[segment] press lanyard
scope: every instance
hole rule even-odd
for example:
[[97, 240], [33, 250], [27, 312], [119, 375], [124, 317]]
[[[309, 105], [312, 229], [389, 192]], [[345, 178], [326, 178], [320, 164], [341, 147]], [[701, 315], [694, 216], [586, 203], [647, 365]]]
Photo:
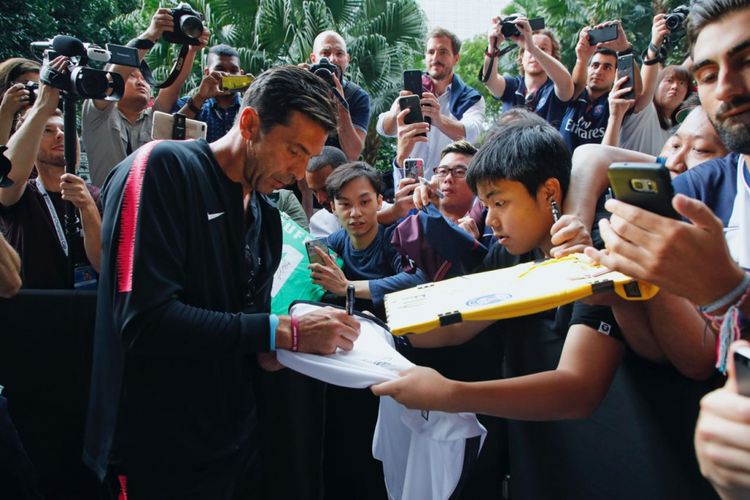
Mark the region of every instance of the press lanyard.
[[45, 201], [62, 249], [66, 257], [68, 256], [68, 244], [61, 223], [51, 199], [38, 176], [35, 180], [37, 188]]

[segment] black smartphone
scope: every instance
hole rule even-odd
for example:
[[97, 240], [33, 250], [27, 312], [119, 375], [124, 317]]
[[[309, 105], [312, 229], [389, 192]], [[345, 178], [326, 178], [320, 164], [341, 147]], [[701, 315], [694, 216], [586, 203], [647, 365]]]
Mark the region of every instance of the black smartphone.
[[632, 90], [621, 97], [624, 99], [635, 99], [635, 87], [634, 60], [632, 54], [628, 54], [617, 57], [617, 80], [627, 75], [628, 80], [624, 85], [625, 87], [630, 86]]
[[734, 355], [735, 376], [738, 390], [738, 393], [746, 397], [750, 397], [750, 347], [741, 347], [735, 350]]
[[404, 161], [404, 178], [411, 178], [415, 180], [419, 180], [419, 177], [424, 177], [424, 163], [423, 159], [419, 158], [409, 158]]
[[[421, 98], [423, 93], [425, 90], [423, 80], [423, 74], [421, 70], [405, 70], [403, 73], [403, 87], [404, 89]], [[423, 117], [423, 121], [430, 124], [432, 120], [428, 117]]]
[[672, 206], [672, 200], [674, 193], [669, 172], [663, 165], [656, 163], [614, 163], [609, 166], [608, 174], [611, 186], [615, 197], [621, 201], [644, 209], [662, 216], [681, 219]]
[[330, 256], [330, 252], [326, 244], [326, 238], [320, 238], [322, 239], [310, 240], [305, 242], [305, 246], [308, 257], [309, 262], [312, 264], [316, 263], [319, 264], [325, 264], [322, 258], [315, 250], [316, 247], [321, 248], [322, 251]]
[[403, 73], [403, 86], [404, 90], [411, 92], [411, 93], [420, 97], [422, 96], [423, 89], [422, 78], [422, 74], [421, 70], [405, 70]]
[[618, 25], [615, 23], [600, 28], [592, 29], [588, 32], [589, 40], [590, 45], [596, 45], [596, 44], [614, 40], [618, 38]]
[[[425, 122], [425, 120], [421, 108], [420, 97], [416, 95], [411, 95], [407, 96], [403, 96], [399, 98], [399, 105], [401, 110], [409, 109], [409, 113], [405, 116], [405, 124], [409, 124], [421, 122]], [[426, 136], [426, 134], [418, 134], [422, 136]]]

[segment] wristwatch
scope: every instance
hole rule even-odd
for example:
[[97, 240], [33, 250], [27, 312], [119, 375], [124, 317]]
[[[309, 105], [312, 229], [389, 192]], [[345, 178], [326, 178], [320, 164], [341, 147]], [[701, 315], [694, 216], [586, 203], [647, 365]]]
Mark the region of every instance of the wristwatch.
[[633, 46], [629, 44], [628, 48], [625, 49], [621, 51], [617, 52], [617, 56], [619, 57], [624, 55], [628, 55], [633, 53]]

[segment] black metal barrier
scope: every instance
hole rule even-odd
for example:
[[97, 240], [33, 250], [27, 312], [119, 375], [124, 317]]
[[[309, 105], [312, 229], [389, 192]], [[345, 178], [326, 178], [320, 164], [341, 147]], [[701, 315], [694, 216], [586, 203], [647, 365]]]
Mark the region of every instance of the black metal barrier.
[[96, 303], [96, 291], [52, 290], [23, 290], [11, 300], [0, 299], [0, 382], [5, 388], [2, 394], [8, 400], [9, 412], [28, 455], [35, 468], [44, 497], [48, 499], [100, 499], [100, 489], [94, 476], [83, 464], [81, 459], [90, 374]]

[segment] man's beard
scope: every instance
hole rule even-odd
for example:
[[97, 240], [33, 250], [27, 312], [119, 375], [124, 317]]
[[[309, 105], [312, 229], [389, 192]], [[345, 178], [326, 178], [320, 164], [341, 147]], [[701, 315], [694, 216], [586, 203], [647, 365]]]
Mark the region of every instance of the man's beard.
[[745, 154], [750, 154], [750, 110], [738, 115], [722, 118], [723, 115], [737, 107], [744, 106], [750, 103], [750, 95], [745, 95], [734, 98], [731, 102], [721, 104], [714, 115], [709, 117], [722, 141], [729, 151]]
[[37, 159], [37, 164], [40, 164], [51, 167], [59, 167], [64, 168], [66, 165], [64, 154], [60, 153], [47, 154], [45, 153], [39, 152]]

